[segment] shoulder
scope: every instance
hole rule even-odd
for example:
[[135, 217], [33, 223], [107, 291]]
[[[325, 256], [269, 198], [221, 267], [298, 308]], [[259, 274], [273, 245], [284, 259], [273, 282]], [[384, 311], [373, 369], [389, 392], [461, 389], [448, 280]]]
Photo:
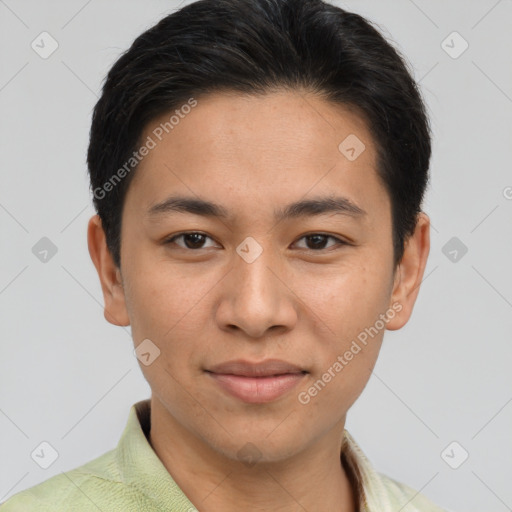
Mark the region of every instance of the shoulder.
[[14, 495], [4, 503], [0, 505], [0, 512], [56, 512], [72, 510], [76, 512], [94, 510], [110, 510], [109, 503], [115, 503], [116, 507], [123, 504], [129, 496], [120, 479], [115, 450], [111, 450], [81, 466], [66, 472], [60, 473], [32, 487]]
[[381, 473], [378, 473], [382, 483], [388, 495], [392, 505], [397, 506], [404, 512], [450, 512], [445, 509], [443, 509], [428, 499], [427, 497], [411, 487], [388, 476]]
[[424, 495], [405, 484], [396, 480], [381, 472], [377, 471], [361, 448], [349, 432], [345, 428], [344, 435], [344, 442], [342, 450], [342, 460], [346, 461], [347, 467], [353, 475], [353, 480], [358, 483], [363, 496], [361, 507], [364, 512], [389, 511], [414, 512], [451, 512], [440, 507], [431, 501]]

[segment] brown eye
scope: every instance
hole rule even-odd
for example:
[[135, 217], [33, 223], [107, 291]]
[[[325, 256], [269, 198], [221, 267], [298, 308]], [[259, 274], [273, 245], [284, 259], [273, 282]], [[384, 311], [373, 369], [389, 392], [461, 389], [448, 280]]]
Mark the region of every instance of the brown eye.
[[[309, 250], [318, 251], [338, 245], [346, 245], [346, 242], [336, 237], [329, 235], [318, 233], [308, 235], [304, 236], [299, 240], [306, 240], [306, 247], [301, 247]], [[325, 246], [330, 238], [335, 242], [331, 246], [327, 247]]]
[[[183, 233], [174, 236], [165, 241], [165, 244], [175, 244], [182, 248], [194, 250], [195, 249], [201, 249], [205, 248], [204, 244], [206, 240], [211, 238], [206, 235], [202, 233], [196, 232], [188, 232], [187, 233]], [[182, 243], [177, 243], [176, 240], [182, 240]]]

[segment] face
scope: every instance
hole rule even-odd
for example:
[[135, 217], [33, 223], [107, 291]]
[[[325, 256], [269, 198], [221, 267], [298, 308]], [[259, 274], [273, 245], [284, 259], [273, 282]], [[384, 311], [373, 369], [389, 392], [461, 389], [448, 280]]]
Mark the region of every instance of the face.
[[[381, 347], [384, 330], [400, 328], [408, 319], [416, 294], [410, 290], [424, 261], [415, 265], [414, 279], [402, 279], [394, 272], [390, 199], [376, 173], [376, 150], [367, 127], [355, 113], [307, 93], [274, 92], [264, 96], [217, 94], [197, 98], [197, 104], [167, 133], [157, 129], [171, 117], [166, 115], [148, 125], [141, 140], [153, 139], [156, 144], [140, 163], [126, 196], [122, 219], [120, 286], [106, 301], [106, 316], [115, 323], [131, 323], [135, 347], [145, 340], [146, 363], [140, 366], [153, 391], [152, 399], [163, 421], [187, 433], [209, 449], [233, 459], [242, 457], [249, 441], [258, 448], [258, 457], [268, 461], [284, 459], [330, 435], [341, 435], [346, 414], [367, 383]], [[409, 282], [408, 294], [400, 287]]]

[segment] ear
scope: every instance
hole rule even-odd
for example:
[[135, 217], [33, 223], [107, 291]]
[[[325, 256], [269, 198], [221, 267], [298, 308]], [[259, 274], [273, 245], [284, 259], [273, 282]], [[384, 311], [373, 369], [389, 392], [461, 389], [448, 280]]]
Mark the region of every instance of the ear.
[[390, 306], [395, 303], [394, 309], [398, 313], [386, 324], [386, 329], [391, 330], [396, 330], [402, 328], [407, 322], [411, 316], [423, 277], [430, 249], [430, 219], [425, 213], [420, 212], [418, 216], [414, 234], [406, 241], [404, 252], [401, 262], [396, 270]]
[[89, 219], [87, 236], [89, 253], [97, 271], [101, 284], [104, 300], [104, 315], [106, 320], [110, 323], [120, 326], [126, 326], [131, 324], [128, 316], [120, 270], [115, 264], [111, 254], [107, 246], [106, 239], [101, 220], [97, 214]]

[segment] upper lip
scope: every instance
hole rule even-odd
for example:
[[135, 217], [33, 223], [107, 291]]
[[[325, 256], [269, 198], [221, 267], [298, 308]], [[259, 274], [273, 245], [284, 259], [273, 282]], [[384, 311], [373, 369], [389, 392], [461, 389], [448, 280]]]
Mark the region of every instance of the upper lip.
[[206, 370], [209, 372], [219, 374], [227, 374], [250, 377], [261, 377], [297, 373], [306, 373], [306, 371], [297, 365], [278, 359], [269, 359], [258, 362], [252, 362], [238, 359], [225, 362], [215, 365]]

